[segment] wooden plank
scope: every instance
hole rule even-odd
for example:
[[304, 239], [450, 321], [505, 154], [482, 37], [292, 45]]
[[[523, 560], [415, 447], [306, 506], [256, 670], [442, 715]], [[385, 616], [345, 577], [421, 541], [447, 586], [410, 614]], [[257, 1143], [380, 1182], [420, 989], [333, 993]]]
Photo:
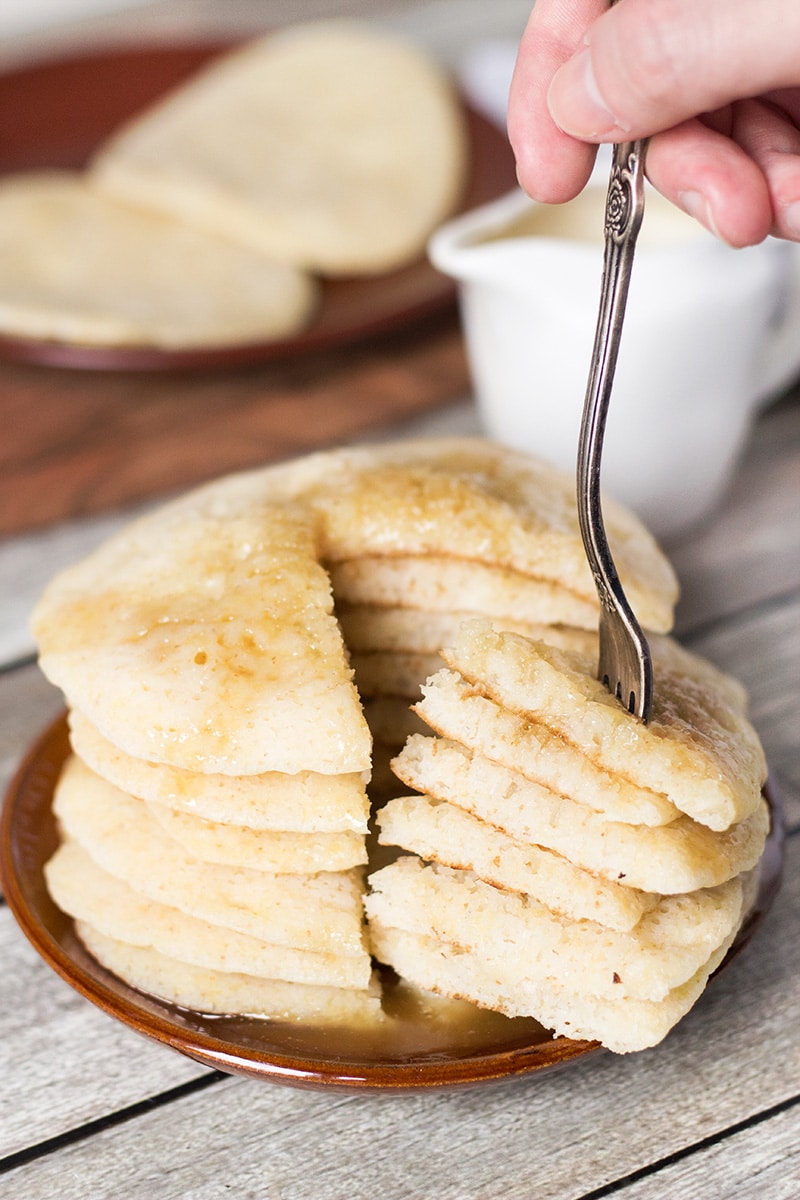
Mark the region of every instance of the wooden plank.
[[[570, 1200], [644, 1168], [796, 1096], [800, 1052], [795, 1034], [800, 1014], [800, 838], [791, 842], [785, 887], [757, 940], [708, 990], [695, 1009], [659, 1048], [633, 1056], [604, 1055], [550, 1075], [460, 1092], [398, 1096], [307, 1093], [250, 1080], [232, 1079], [93, 1135], [0, 1177], [0, 1197], [75, 1200], [90, 1195], [124, 1195], [126, 1199], [215, 1200], [222, 1194], [306, 1200], [409, 1200], [460, 1200], [503, 1195], [510, 1200]], [[44, 1027], [35, 1035], [64, 1050], [65, 1062], [51, 1089], [52, 1105], [77, 1072], [85, 1080], [79, 1045], [60, 1042], [61, 1017], [57, 1007], [43, 1012]], [[26, 1094], [23, 1079], [13, 1102], [38, 1122], [42, 1098]], [[698, 1175], [695, 1195], [716, 1195], [713, 1175]], [[743, 1194], [759, 1195], [755, 1169]]]
[[87, 1002], [43, 963], [18, 928], [7, 906], [0, 907], [0, 956], [2, 960], [0, 1032], [0, 1158], [75, 1129], [171, 1088], [209, 1074], [208, 1069], [162, 1046], [146, 1040]]
[[37, 666], [33, 665], [0, 675], [0, 796], [4, 793], [13, 773], [28, 747], [49, 722], [64, 708], [61, 693], [44, 678]]
[[717, 1200], [796, 1200], [800, 1175], [800, 1103], [715, 1143], [666, 1166], [657, 1172], [620, 1189], [615, 1195], [621, 1200], [697, 1200], [702, 1181], [713, 1181], [713, 1191], [705, 1193]]
[[800, 725], [800, 590], [793, 594], [741, 614], [739, 618], [711, 626], [687, 641], [691, 647], [743, 682], [749, 691], [751, 718], [761, 737], [769, 765], [784, 798], [788, 821], [794, 826], [800, 824], [800, 763], [798, 759], [798, 729]]
[[468, 373], [457, 319], [451, 315], [389, 338], [254, 369], [201, 374], [86, 373], [6, 363], [0, 365], [0, 423], [14, 435], [5, 437], [0, 455], [0, 535], [68, 518], [112, 510], [175, 491], [228, 471], [281, 459], [349, 439], [452, 402], [468, 389]]
[[741, 611], [769, 598], [800, 588], [800, 521], [796, 518], [800, 490], [800, 392], [796, 390], [759, 418], [731, 485], [718, 510], [701, 528], [667, 548], [683, 586], [677, 617], [677, 630], [684, 634], [701, 625]]

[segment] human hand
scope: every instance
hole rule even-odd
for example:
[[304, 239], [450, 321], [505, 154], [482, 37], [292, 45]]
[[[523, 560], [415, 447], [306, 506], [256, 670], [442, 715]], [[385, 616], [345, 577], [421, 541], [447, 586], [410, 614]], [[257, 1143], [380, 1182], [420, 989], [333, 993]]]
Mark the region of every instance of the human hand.
[[648, 137], [647, 174], [654, 187], [724, 240], [737, 247], [757, 243], [770, 234], [800, 242], [800, 2], [791, 0], [622, 0], [609, 11], [608, 0], [536, 0], [519, 52], [509, 98], [508, 127], [521, 185], [536, 200], [558, 204], [574, 197], [586, 185], [598, 144]]

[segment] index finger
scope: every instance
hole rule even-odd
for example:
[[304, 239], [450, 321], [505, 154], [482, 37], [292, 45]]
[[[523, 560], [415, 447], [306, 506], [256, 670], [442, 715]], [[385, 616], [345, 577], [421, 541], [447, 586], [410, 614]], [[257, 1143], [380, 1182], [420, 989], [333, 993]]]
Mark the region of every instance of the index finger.
[[520, 184], [535, 200], [551, 203], [560, 203], [572, 198], [580, 192], [590, 176], [597, 147], [578, 140], [560, 130], [551, 117], [547, 102], [547, 94], [553, 74], [581, 47], [586, 28], [608, 8], [607, 0], [537, 0], [521, 40], [509, 94], [508, 113], [508, 133], [515, 156]]

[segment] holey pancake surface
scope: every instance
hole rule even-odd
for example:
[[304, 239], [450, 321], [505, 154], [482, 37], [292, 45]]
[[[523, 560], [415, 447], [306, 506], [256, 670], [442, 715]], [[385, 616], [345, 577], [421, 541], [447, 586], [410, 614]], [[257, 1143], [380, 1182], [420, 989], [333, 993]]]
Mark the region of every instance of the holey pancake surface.
[[[269, 771], [359, 772], [370, 769], [370, 738], [333, 608], [330, 579], [322, 564], [359, 555], [448, 554], [561, 581], [583, 596], [595, 595], [575, 516], [572, 481], [548, 465], [477, 439], [436, 439], [318, 453], [289, 463], [233, 475], [201, 487], [132, 524], [82, 562], [62, 573], [47, 589], [32, 618], [43, 670], [106, 740], [132, 756], [189, 770], [240, 776]], [[610, 522], [624, 582], [659, 628], [671, 623], [676, 584], [668, 562], [644, 528], [630, 515], [612, 508]]]
[[213, 491], [196, 504], [167, 508], [135, 524], [53, 582], [34, 613], [33, 628], [40, 644], [42, 669], [110, 742], [135, 756], [193, 770], [241, 775], [270, 771], [356, 772], [370, 768], [370, 739], [335, 618], [328, 577], [316, 560], [313, 530], [307, 517], [248, 497], [247, 504], [226, 504], [224, 490], [217, 505]]

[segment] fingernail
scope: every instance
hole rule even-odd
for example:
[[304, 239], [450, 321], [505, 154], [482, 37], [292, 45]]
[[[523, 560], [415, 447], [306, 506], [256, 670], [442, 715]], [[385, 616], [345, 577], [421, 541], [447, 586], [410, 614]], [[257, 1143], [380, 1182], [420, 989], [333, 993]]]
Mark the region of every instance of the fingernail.
[[717, 227], [711, 207], [707, 200], [701, 193], [694, 191], [686, 191], [678, 193], [677, 200], [683, 210], [717, 237], [724, 241]]
[[783, 212], [783, 223], [786, 230], [794, 239], [800, 241], [800, 201], [795, 201], [787, 205]]
[[548, 107], [555, 123], [565, 132], [573, 136], [592, 139], [601, 139], [622, 132], [627, 132], [629, 127], [623, 124], [610, 110], [599, 90], [593, 67], [590, 47], [587, 45], [564, 64], [554, 76], [548, 94]]

